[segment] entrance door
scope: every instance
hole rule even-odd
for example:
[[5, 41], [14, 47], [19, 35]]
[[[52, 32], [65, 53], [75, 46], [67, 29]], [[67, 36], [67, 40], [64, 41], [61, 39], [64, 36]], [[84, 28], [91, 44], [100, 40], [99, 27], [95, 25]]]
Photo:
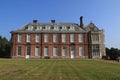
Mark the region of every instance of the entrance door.
[[72, 45], [70, 50], [71, 54], [71, 58], [73, 59], [75, 56], [75, 47], [73, 46]]

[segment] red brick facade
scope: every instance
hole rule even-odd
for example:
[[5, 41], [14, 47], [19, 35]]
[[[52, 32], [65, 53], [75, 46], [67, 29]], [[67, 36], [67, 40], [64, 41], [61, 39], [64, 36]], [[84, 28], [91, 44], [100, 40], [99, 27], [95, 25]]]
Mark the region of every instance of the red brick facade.
[[[53, 37], [53, 33], [49, 33], [49, 42], [44, 42], [44, 34], [46, 33], [40, 33], [41, 37], [41, 38], [40, 42], [36, 42], [35, 39], [36, 33], [32, 33], [31, 36], [31, 42], [29, 43], [26, 42], [27, 33], [21, 33], [22, 37], [22, 42], [18, 42], [18, 33], [14, 33], [16, 34], [12, 34], [12, 57], [15, 58], [25, 58], [26, 54], [26, 46], [30, 45], [29, 46], [31, 47], [30, 58], [42, 58], [46, 57], [44, 55], [44, 47], [47, 46], [48, 46], [49, 50], [49, 54], [48, 52], [50, 58], [71, 58], [70, 47], [73, 46], [75, 47], [75, 51], [74, 58], [86, 58], [84, 57], [88, 58], [89, 54], [88, 53], [88, 38], [87, 33], [83, 33], [82, 36], [83, 34], [83, 42], [79, 42], [78, 35], [80, 33], [75, 33], [74, 36], [74, 42], [71, 43], [70, 40], [70, 33], [66, 33], [66, 41], [67, 42], [63, 43], [61, 37], [61, 33], [54, 33], [54, 34], [58, 34], [58, 42], [53, 42]], [[40, 47], [40, 56], [35, 56], [35, 47], [38, 46]], [[56, 46], [58, 47], [58, 56], [53, 56], [53, 47]], [[62, 54], [62, 50], [61, 48], [62, 46], [66, 46], [67, 51], [66, 52], [66, 56], [63, 57]], [[79, 56], [79, 47], [83, 47], [84, 56]], [[21, 55], [18, 55], [18, 46], [21, 46], [22, 48], [22, 50]]]

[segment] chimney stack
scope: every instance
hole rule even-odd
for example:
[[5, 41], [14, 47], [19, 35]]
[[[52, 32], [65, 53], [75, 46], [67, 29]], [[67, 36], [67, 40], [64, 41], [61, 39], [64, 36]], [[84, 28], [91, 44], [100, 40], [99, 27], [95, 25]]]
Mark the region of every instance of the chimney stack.
[[55, 22], [55, 20], [51, 20], [51, 23], [54, 24]]
[[33, 23], [37, 23], [38, 21], [37, 20], [33, 20]]
[[80, 27], [83, 28], [83, 16], [81, 16], [80, 19]]

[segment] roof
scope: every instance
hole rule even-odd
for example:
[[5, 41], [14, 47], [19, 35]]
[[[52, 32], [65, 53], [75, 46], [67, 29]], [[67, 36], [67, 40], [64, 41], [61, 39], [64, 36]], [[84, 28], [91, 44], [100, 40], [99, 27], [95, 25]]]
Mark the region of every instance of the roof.
[[80, 26], [75, 23], [53, 23], [55, 24], [51, 23], [29, 23], [25, 25], [16, 30], [11, 31], [11, 33], [29, 33], [27, 32], [32, 33], [86, 33], [86, 31], [80, 27], [78, 27]]

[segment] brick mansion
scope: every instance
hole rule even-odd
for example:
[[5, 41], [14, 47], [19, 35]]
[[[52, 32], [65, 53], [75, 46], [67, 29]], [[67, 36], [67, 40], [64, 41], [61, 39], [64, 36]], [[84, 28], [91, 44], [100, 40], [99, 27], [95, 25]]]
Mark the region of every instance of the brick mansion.
[[16, 30], [11, 31], [11, 41], [12, 39], [11, 48], [11, 57], [14, 58], [22, 58], [29, 59], [34, 58], [38, 59], [51, 58], [57, 58], [61, 59], [68, 58], [102, 58], [102, 56], [105, 56], [105, 45], [104, 34], [104, 30], [101, 30], [97, 27], [91, 22], [86, 26], [84, 26], [83, 22], [83, 18], [81, 15], [80, 19], [80, 23], [79, 25], [75, 23], [58, 23], [54, 20], [50, 20], [52, 21], [49, 23], [40, 23], [36, 20], [33, 20], [33, 22], [27, 24], [20, 28]]

